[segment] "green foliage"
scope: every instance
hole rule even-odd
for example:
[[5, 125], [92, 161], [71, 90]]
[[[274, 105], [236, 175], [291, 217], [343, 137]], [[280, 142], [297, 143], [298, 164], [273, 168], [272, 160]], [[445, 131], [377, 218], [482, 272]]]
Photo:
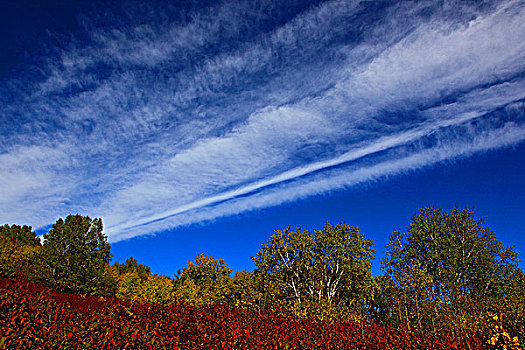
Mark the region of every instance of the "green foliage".
[[30, 271], [34, 262], [34, 259], [40, 250], [41, 246], [40, 241], [30, 226], [6, 225], [0, 226], [0, 276], [9, 277], [19, 274], [28, 274]]
[[[132, 256], [123, 264], [110, 265], [110, 247], [102, 230], [102, 220], [72, 214], [57, 221], [41, 246], [30, 226], [0, 225], [0, 277], [26, 276], [63, 291], [117, 298], [135, 303], [112, 301], [118, 308], [105, 309], [106, 299], [82, 296], [70, 299], [83, 307], [87, 300], [98, 307], [99, 316], [89, 316], [93, 326], [79, 324], [75, 310], [61, 327], [55, 323], [70, 305], [52, 311], [54, 304], [40, 291], [24, 295], [20, 301], [10, 286], [5, 295], [0, 293], [0, 336], [0, 349], [6, 348], [81, 348], [96, 344], [104, 348], [146, 348], [152, 344], [182, 348], [199, 348], [213, 343], [222, 348], [324, 348], [327, 343], [336, 348], [390, 348], [432, 348], [466, 348], [523, 349], [525, 344], [525, 276], [518, 266], [517, 252], [498, 241], [491, 229], [468, 208], [446, 212], [431, 207], [420, 209], [405, 232], [396, 231], [392, 233], [382, 265], [384, 276], [371, 276], [371, 261], [374, 255], [373, 241], [362, 236], [359, 228], [342, 223], [334, 226], [328, 223], [320, 230], [277, 230], [252, 259], [258, 269], [252, 272], [241, 271], [230, 277], [232, 271], [224, 260], [201, 254], [178, 272], [174, 279], [151, 274], [150, 267], [140, 264]], [[146, 328], [141, 334], [149, 340], [134, 345], [140, 320], [135, 310], [142, 310], [145, 321], [139, 325]], [[152, 333], [150, 316], [163, 311], [163, 317], [156, 320], [159, 334]], [[117, 341], [111, 335], [113, 331], [101, 326], [103, 322], [121, 329]], [[44, 345], [43, 337], [31, 337], [41, 331], [53, 340], [50, 346]], [[63, 331], [66, 324], [84, 334], [78, 338], [70, 331]], [[136, 327], [121, 328], [121, 321], [128, 318]], [[160, 332], [177, 335], [158, 342]], [[279, 312], [261, 321], [254, 321], [270, 312]], [[232, 314], [237, 315], [229, 321], [221, 322]], [[192, 338], [183, 347], [179, 341]], [[59, 298], [69, 298], [71, 294], [62, 294]], [[5, 286], [12, 282], [0, 279]], [[168, 318], [172, 328], [166, 328]], [[101, 323], [97, 317], [107, 318]], [[24, 285], [37, 290], [34, 285]]]
[[41, 248], [40, 246], [34, 246], [26, 245], [18, 246], [11, 240], [4, 237], [0, 237], [0, 277], [12, 277], [16, 275], [32, 275], [33, 266]]
[[108, 264], [105, 266], [103, 275], [101, 277], [100, 284], [97, 291], [97, 295], [104, 297], [115, 297], [118, 291], [119, 285], [119, 275], [115, 267]]
[[65, 220], [59, 218], [49, 232], [44, 235], [44, 243], [41, 255], [42, 276], [45, 282], [61, 291], [91, 294], [98, 294], [100, 289], [106, 267], [111, 259], [110, 246], [106, 241], [106, 237], [103, 232], [102, 219], [92, 219], [87, 216], [77, 215], [68, 215]]
[[213, 282], [200, 285], [196, 284], [192, 279], [188, 279], [181, 281], [175, 281], [176, 286], [174, 290], [174, 296], [175, 300], [180, 301], [193, 306], [199, 307], [207, 305], [220, 304], [225, 304], [230, 302], [230, 298], [232, 291], [231, 278], [225, 277]]
[[303, 308], [305, 302], [311, 305], [329, 305], [336, 304], [340, 306], [355, 306], [358, 310], [372, 293], [371, 284], [372, 280], [371, 267], [371, 261], [374, 255], [373, 240], [365, 238], [360, 232], [360, 228], [341, 223], [335, 226], [327, 223], [322, 230], [316, 230], [312, 232], [298, 228], [294, 231], [289, 228], [275, 231], [268, 244], [264, 244], [253, 260], [260, 272], [279, 285], [287, 300], [295, 307], [299, 305]]
[[231, 305], [259, 312], [264, 312], [268, 310], [278, 311], [282, 306], [281, 299], [284, 297], [281, 292], [278, 284], [267, 278], [267, 276], [262, 274], [257, 271], [251, 272], [241, 271], [236, 273], [232, 281], [232, 286]]
[[418, 329], [429, 328], [433, 330], [448, 326], [463, 329], [470, 327], [468, 321], [472, 315], [481, 315], [505, 297], [506, 291], [521, 272], [518, 268], [517, 252], [498, 241], [490, 228], [484, 225], [484, 219], [475, 219], [474, 212], [468, 208], [461, 210], [455, 209], [448, 213], [444, 212], [437, 208], [422, 208], [414, 217], [405, 234], [394, 230], [387, 248], [387, 258], [382, 261], [382, 267], [392, 283], [389, 293], [391, 312], [395, 320], [406, 327], [414, 327]]
[[166, 305], [175, 302], [174, 296], [173, 285], [171, 279], [165, 276], [152, 275], [148, 276], [146, 280], [142, 280], [137, 271], [128, 272], [120, 276], [116, 297], [122, 300], [126, 300], [134, 302], [142, 302]]
[[165, 303], [172, 299], [172, 285], [169, 286], [169, 292], [165, 292], [163, 288], [159, 288], [162, 290], [162, 294], [169, 294], [169, 297], [158, 297], [156, 290], [160, 290], [156, 284], [157, 276], [152, 276], [150, 268], [146, 265], [140, 264], [132, 256], [126, 260], [124, 264], [115, 263], [110, 268], [115, 277], [117, 286], [115, 294], [117, 298], [136, 302], [140, 301], [153, 303], [159, 301]]
[[232, 280], [229, 276], [233, 270], [227, 266], [223, 258], [217, 259], [200, 254], [196, 258], [194, 262], [188, 260], [188, 266], [178, 271], [174, 284], [174, 294], [176, 299], [183, 301], [191, 305], [198, 306], [207, 305], [217, 303], [225, 303], [230, 301], [232, 292]]
[[114, 266], [117, 272], [121, 275], [132, 272], [136, 272], [141, 280], [147, 280], [150, 275], [151, 277], [151, 272], [150, 267], [138, 263], [137, 260], [131, 257], [126, 260], [124, 264], [115, 263]]
[[196, 257], [195, 262], [188, 261], [188, 266], [183, 268], [177, 272], [176, 278], [180, 280], [192, 279], [197, 285], [216, 281], [222, 278], [230, 275], [233, 270], [227, 266], [223, 258], [219, 258], [217, 259], [200, 254], [200, 255]]
[[142, 280], [136, 271], [128, 272], [123, 274], [119, 276], [118, 281], [118, 289], [116, 295], [117, 298], [123, 300], [136, 301], [140, 300], [139, 295], [139, 291], [141, 288]]
[[172, 281], [169, 277], [155, 274], [156, 275], [149, 276], [147, 280], [142, 284], [139, 294], [142, 300], [147, 302], [152, 303], [163, 305], [170, 304], [174, 302], [173, 291], [173, 285]]
[[185, 303], [192, 306], [199, 306], [206, 305], [207, 301], [199, 286], [191, 279], [187, 279], [183, 281], [176, 281], [174, 289], [174, 299]]
[[36, 247], [41, 246], [40, 240], [36, 236], [36, 232], [32, 231], [32, 227], [26, 225], [22, 226], [14, 224], [10, 226], [6, 224], [0, 227], [0, 237], [8, 239], [13, 243], [16, 248], [23, 246], [27, 246]]

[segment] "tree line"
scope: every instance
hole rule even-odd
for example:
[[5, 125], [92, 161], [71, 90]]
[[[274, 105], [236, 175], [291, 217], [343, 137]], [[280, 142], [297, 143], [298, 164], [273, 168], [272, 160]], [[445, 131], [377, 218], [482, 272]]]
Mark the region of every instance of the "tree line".
[[104, 233], [102, 220], [80, 215], [70, 215], [63, 219], [58, 219], [41, 243], [30, 226], [8, 225], [0, 226], [0, 273], [2, 277], [22, 276], [62, 292], [77, 293], [141, 302], [168, 304], [181, 301], [196, 306], [220, 303], [260, 311], [275, 311], [292, 313], [300, 317], [315, 317], [326, 320], [344, 320], [390, 325], [411, 331], [464, 333], [493, 332], [492, 342], [512, 345], [525, 337], [525, 277], [518, 265], [518, 253], [498, 240], [483, 218], [476, 218], [474, 211], [468, 208], [443, 211], [438, 207], [420, 208], [404, 232], [395, 231], [391, 234], [385, 257], [381, 262], [382, 275], [374, 276], [370, 269], [375, 255], [373, 240], [365, 237], [359, 227], [343, 223], [334, 225], [327, 222], [320, 231], [289, 227], [276, 231], [252, 258], [256, 267], [255, 271], [232, 272], [224, 260], [201, 254], [171, 277], [152, 274], [150, 268], [130, 257], [124, 264], [111, 263], [110, 246]]

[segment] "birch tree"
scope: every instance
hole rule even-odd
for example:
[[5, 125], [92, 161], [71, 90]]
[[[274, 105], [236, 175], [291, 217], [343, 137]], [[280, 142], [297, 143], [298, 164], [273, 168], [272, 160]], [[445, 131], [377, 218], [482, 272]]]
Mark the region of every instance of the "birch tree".
[[341, 223], [334, 226], [327, 222], [322, 230], [309, 231], [305, 229], [297, 228], [293, 232], [290, 227], [275, 231], [268, 243], [264, 244], [255, 257], [251, 257], [260, 272], [278, 284], [288, 300], [298, 303], [311, 302], [332, 304], [345, 302], [349, 299], [357, 299], [365, 292], [372, 279], [371, 264], [375, 251], [372, 247], [373, 240], [365, 238], [359, 228], [347, 224]]
[[485, 223], [484, 218], [475, 219], [475, 211], [468, 208], [444, 212], [439, 208], [430, 207], [421, 209], [414, 216], [406, 232], [394, 231], [387, 247], [387, 257], [382, 261], [383, 269], [387, 276], [391, 278], [403, 302], [395, 307], [403, 311], [406, 316], [405, 324], [410, 323], [418, 328], [425, 313], [427, 319], [426, 324], [431, 324], [447, 318], [442, 315], [446, 311], [450, 313], [449, 317], [459, 323], [476, 310], [483, 313], [505, 296], [506, 292], [513, 281], [521, 272], [518, 267], [518, 253], [511, 247], [505, 247], [502, 242], [498, 241], [493, 231]]

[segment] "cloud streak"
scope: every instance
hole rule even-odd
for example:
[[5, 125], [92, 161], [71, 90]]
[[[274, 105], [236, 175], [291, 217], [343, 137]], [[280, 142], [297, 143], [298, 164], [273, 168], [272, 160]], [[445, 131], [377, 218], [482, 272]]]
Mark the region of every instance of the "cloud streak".
[[[299, 2], [287, 10], [279, 2], [263, 1], [227, 2], [197, 11], [190, 9], [165, 10], [159, 14], [129, 5], [120, 16], [83, 19], [84, 33], [43, 59], [40, 76], [15, 78], [0, 90], [3, 138], [0, 148], [1, 220], [44, 226], [70, 211], [103, 217], [110, 240], [114, 241], [292, 201], [425, 167], [433, 164], [519, 143], [525, 138], [525, 42], [525, 5], [519, 1], [503, 1], [472, 5], [459, 1], [403, 3], [395, 2], [324, 1], [303, 8]], [[138, 23], [136, 13], [144, 13]]]

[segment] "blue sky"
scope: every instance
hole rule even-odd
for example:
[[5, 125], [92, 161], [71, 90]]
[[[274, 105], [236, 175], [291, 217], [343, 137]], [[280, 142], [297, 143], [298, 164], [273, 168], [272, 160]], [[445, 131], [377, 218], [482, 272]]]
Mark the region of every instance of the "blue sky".
[[45, 1], [27, 0], [0, 4], [0, 222], [28, 224], [43, 231], [58, 218], [74, 212], [102, 218], [117, 261], [132, 255], [156, 272], [170, 275], [200, 252], [223, 257], [236, 270], [253, 268], [250, 258], [274, 230], [289, 225], [320, 229], [326, 220], [347, 222], [361, 227], [367, 236], [375, 239], [379, 257], [392, 229], [404, 229], [419, 206], [437, 205], [447, 209], [471, 205], [488, 220], [500, 239], [524, 253], [525, 158], [525, 4], [521, 1], [372, 1], [156, 1]]

